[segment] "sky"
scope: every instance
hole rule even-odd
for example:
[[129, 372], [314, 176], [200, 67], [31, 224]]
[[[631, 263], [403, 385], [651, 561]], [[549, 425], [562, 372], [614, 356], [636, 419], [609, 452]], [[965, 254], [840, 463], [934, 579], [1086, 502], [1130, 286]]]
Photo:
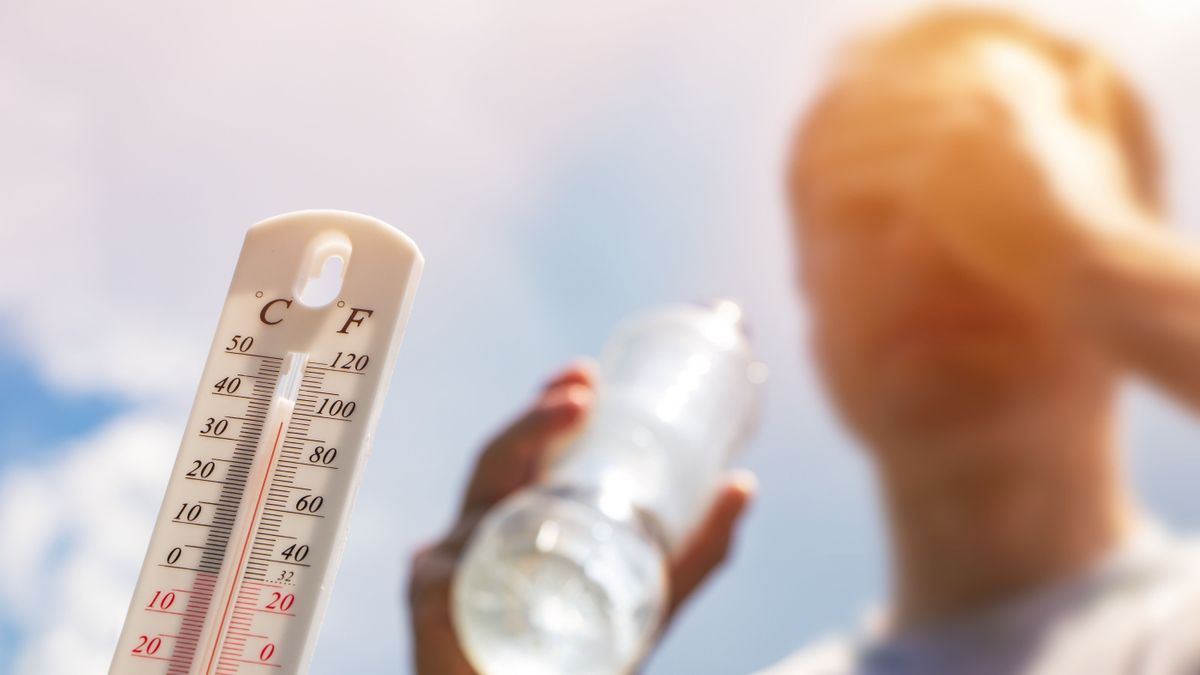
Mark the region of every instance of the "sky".
[[[246, 227], [271, 215], [306, 208], [340, 208], [367, 213], [398, 226], [420, 244], [427, 262], [313, 664], [313, 672], [409, 672], [410, 647], [402, 591], [410, 552], [447, 528], [473, 454], [559, 364], [599, 350], [608, 331], [626, 314], [664, 303], [726, 295], [743, 302], [753, 322], [757, 348], [772, 370], [762, 428], [738, 461], [759, 473], [762, 491], [742, 529], [734, 558], [679, 619], [645, 669], [648, 675], [750, 673], [831, 631], [850, 630], [886, 591], [885, 551], [869, 468], [826, 404], [806, 352], [805, 317], [794, 287], [780, 186], [784, 141], [838, 41], [851, 30], [915, 6], [913, 2], [787, 0], [729, 3], [652, 0], [601, 3], [361, 0], [112, 1], [6, 0], [0, 4], [0, 251], [0, 673], [93, 673], [107, 670]], [[1200, 129], [1200, 64], [1193, 38], [1200, 29], [1200, 6], [1186, 0], [1021, 2], [1050, 24], [1110, 49], [1153, 104], [1168, 160], [1171, 201], [1180, 228], [1200, 235]], [[1173, 527], [1200, 527], [1193, 488], [1200, 471], [1200, 428], [1173, 404], [1136, 386], [1128, 394], [1129, 463], [1148, 505]]]

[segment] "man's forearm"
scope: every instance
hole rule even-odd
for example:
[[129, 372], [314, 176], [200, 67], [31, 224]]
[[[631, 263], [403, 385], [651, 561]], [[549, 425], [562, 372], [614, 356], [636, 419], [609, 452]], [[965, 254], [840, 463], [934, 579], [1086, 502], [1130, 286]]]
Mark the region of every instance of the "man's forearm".
[[1140, 228], [1109, 236], [1089, 253], [1083, 264], [1074, 293], [1078, 317], [1085, 329], [1099, 337], [1115, 359], [1200, 412], [1200, 246], [1166, 231]]

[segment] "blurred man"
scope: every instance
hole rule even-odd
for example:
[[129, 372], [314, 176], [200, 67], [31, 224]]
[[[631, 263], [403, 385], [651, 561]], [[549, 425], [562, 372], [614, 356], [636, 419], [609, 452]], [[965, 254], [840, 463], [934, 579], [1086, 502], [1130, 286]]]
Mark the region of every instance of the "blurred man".
[[[851, 637], [818, 644], [769, 671], [770, 675], [1200, 673], [1200, 551], [1156, 527], [1139, 508], [1121, 465], [1117, 389], [1124, 374], [1138, 375], [1189, 405], [1200, 406], [1200, 254], [1161, 227], [1156, 159], [1138, 103], [1114, 69], [1098, 55], [1008, 15], [974, 10], [938, 11], [853, 44], [804, 124], [793, 151], [789, 182], [802, 284], [810, 301], [814, 349], [828, 389], [843, 417], [870, 451], [891, 528], [893, 590], [885, 612]], [[458, 553], [481, 513], [503, 496], [535, 479], [544, 448], [581, 422], [592, 398], [587, 369], [572, 369], [550, 382], [537, 404], [484, 451], [468, 491], [460, 522], [446, 539], [416, 556], [410, 590], [419, 674], [470, 675], [449, 627], [447, 591]], [[673, 572], [675, 607], [720, 563], [754, 483], [735, 475]]]

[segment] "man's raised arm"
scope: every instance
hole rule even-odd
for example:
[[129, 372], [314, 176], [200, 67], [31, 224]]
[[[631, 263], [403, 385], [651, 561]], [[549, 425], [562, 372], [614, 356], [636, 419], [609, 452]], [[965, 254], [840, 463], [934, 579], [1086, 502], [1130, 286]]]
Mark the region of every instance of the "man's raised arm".
[[1200, 245], [1160, 228], [1141, 227], [1124, 230], [1100, 237], [1085, 255], [1071, 293], [1082, 326], [1101, 340], [1114, 356], [1137, 373], [1200, 412]]

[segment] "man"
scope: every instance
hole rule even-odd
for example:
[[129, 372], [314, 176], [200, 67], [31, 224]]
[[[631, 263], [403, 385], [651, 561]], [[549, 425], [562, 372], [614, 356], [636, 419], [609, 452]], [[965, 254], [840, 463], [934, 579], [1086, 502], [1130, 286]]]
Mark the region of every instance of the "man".
[[[789, 180], [801, 277], [812, 314], [813, 343], [825, 383], [845, 421], [870, 451], [890, 524], [894, 589], [883, 617], [854, 637], [817, 645], [769, 671], [770, 675], [1078, 673], [1200, 673], [1200, 552], [1157, 529], [1140, 511], [1121, 467], [1116, 388], [1125, 374], [1140, 376], [1190, 405], [1200, 406], [1200, 253], [1162, 228], [1154, 152], [1136, 101], [1114, 70], [1098, 56], [1011, 16], [979, 10], [941, 10], [859, 42], [849, 50], [797, 137]], [[535, 478], [542, 451], [583, 419], [592, 396], [587, 369], [574, 368], [550, 382], [537, 404], [484, 451], [468, 491], [461, 521], [445, 540], [415, 557], [410, 592], [420, 675], [470, 675], [450, 629], [446, 595], [456, 557], [483, 509]], [[671, 570], [676, 608], [719, 563], [753, 483], [742, 476], [733, 477], [691, 545]]]

